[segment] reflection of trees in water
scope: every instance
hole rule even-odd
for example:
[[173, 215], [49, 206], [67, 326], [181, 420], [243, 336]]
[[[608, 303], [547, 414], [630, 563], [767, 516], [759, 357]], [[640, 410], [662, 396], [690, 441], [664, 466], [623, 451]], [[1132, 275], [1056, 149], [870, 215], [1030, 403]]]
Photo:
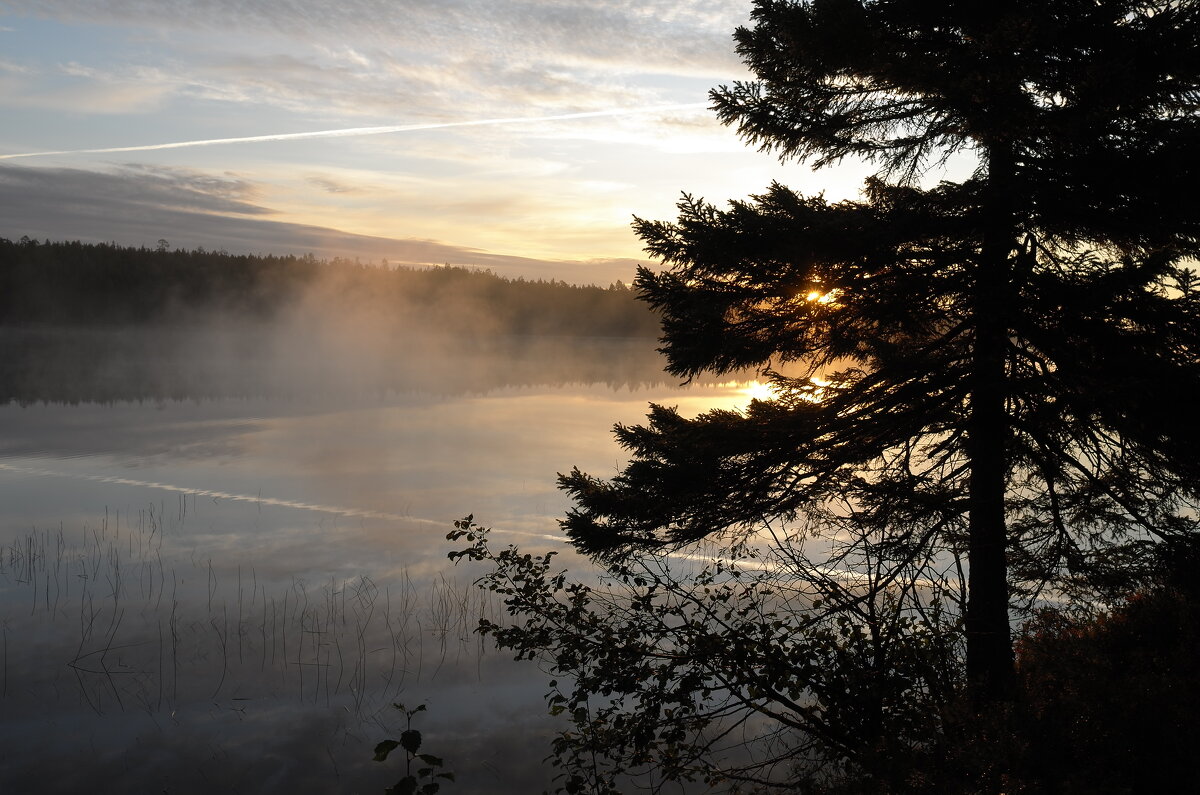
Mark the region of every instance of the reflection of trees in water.
[[45, 327], [0, 330], [0, 400], [7, 402], [108, 402], [132, 400], [190, 400], [232, 397], [360, 397], [417, 392], [447, 395], [475, 394], [506, 387], [601, 383], [616, 390], [665, 384], [661, 358], [647, 338], [558, 337], [460, 337], [411, 334], [379, 337], [353, 331], [266, 324], [223, 327], [215, 325], [192, 327], [169, 326], [132, 329]]

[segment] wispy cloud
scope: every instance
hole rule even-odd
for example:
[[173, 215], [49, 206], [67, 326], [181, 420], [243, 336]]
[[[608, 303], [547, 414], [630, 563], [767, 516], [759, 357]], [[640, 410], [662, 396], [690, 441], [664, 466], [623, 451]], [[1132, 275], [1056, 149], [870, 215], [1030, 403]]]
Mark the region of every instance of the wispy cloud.
[[311, 176], [306, 178], [307, 183], [314, 185], [327, 193], [336, 194], [359, 193], [364, 190], [362, 186], [349, 184], [325, 177], [319, 176]]
[[120, 62], [129, 65], [169, 57], [179, 95], [204, 96], [286, 109], [384, 117], [413, 104], [443, 117], [466, 103], [491, 117], [501, 107], [519, 105], [550, 113], [613, 103], [618, 93], [639, 103], [682, 98], [665, 87], [662, 77], [694, 78], [705, 86], [744, 74], [729, 38], [734, 27], [748, 18], [750, 0], [583, 0], [413, 0], [401, 4], [385, 0], [260, 0], [252, 4], [227, 0], [78, 0], [50, 4], [28, 0], [9, 0], [10, 11], [84, 24], [106, 23], [144, 32], [137, 45], [119, 53]]
[[466, 127], [544, 123], [559, 121], [600, 117], [677, 112], [685, 110], [701, 111], [707, 107], [704, 103], [687, 103], [682, 104], [635, 108], [622, 108], [542, 116], [497, 118], [451, 122], [347, 128], [303, 132], [195, 140], [155, 144], [17, 153], [0, 155], [0, 160], [49, 156], [138, 152], [220, 145], [290, 141], [295, 140], [389, 134]]

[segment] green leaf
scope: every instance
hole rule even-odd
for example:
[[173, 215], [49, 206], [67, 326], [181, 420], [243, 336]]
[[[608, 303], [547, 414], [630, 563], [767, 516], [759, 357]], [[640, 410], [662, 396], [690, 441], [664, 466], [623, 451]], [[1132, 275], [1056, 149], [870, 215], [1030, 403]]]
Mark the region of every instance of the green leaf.
[[379, 743], [374, 750], [374, 761], [381, 762], [385, 761], [392, 750], [400, 745], [396, 740], [386, 740]]
[[418, 782], [413, 776], [405, 776], [392, 787], [385, 791], [385, 795], [416, 795]]
[[401, 734], [399, 745], [411, 754], [415, 755], [421, 744], [421, 736], [420, 732], [416, 730], [408, 729]]
[[439, 767], [443, 765], [443, 761], [441, 758], [427, 754], [418, 754], [417, 758], [429, 765]]

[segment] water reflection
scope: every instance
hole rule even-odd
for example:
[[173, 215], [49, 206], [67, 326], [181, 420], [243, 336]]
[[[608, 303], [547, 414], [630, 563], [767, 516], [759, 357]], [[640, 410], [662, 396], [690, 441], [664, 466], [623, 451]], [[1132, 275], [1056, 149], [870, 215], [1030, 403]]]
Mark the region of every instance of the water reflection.
[[51, 327], [0, 329], [0, 402], [108, 403], [120, 401], [182, 401], [266, 397], [310, 404], [316, 401], [350, 403], [396, 394], [439, 396], [485, 393], [498, 388], [555, 384], [601, 384], [618, 389], [668, 385], [654, 341], [646, 338], [554, 338], [505, 335], [467, 338], [414, 330], [384, 335], [374, 329], [349, 323], [258, 325], [241, 321], [192, 326], [67, 328]]
[[[640, 422], [649, 400], [679, 406], [686, 413], [745, 401], [736, 383], [680, 389], [663, 375], [651, 340], [497, 340], [368, 346], [359, 338], [308, 338], [290, 347], [210, 328], [188, 336], [176, 330], [157, 339], [108, 330], [88, 335], [51, 330], [0, 335], [7, 405], [0, 405], [0, 638], [3, 644], [0, 788], [9, 791], [214, 791], [381, 792], [397, 772], [369, 761], [374, 743], [398, 730], [392, 702], [429, 703], [421, 718], [426, 747], [460, 776], [455, 792], [536, 792], [549, 786], [541, 761], [557, 724], [544, 715], [543, 679], [534, 668], [485, 651], [469, 628], [497, 608], [470, 587], [471, 574], [447, 567], [445, 534], [454, 520], [470, 512], [532, 551], [554, 547], [566, 501], [554, 487], [555, 474], [576, 465], [600, 475], [618, 471], [624, 457], [608, 433], [613, 422]], [[565, 565], [586, 565], [567, 553]]]
[[[147, 789], [157, 771], [171, 769], [161, 758], [137, 759], [147, 741], [181, 764], [207, 772], [205, 787], [175, 784], [168, 791], [198, 791], [232, 775], [240, 788], [261, 789], [261, 784], [245, 777], [262, 764], [248, 750], [276, 744], [324, 746], [322, 754], [287, 760], [272, 776], [293, 791], [329, 791], [345, 767], [373, 781], [373, 772], [358, 759], [374, 734], [389, 728], [391, 702], [418, 694], [445, 704], [463, 696], [486, 705], [482, 682], [493, 688], [514, 681], [502, 661], [491, 658], [469, 630], [478, 617], [494, 615], [496, 606], [466, 582], [443, 575], [419, 582], [403, 572], [380, 583], [368, 576], [320, 581], [295, 575], [286, 580], [241, 559], [204, 558], [200, 547], [185, 555], [171, 551], [196, 519], [183, 500], [166, 516], [149, 507], [122, 520], [113, 516], [77, 534], [62, 529], [34, 531], [13, 540], [3, 551], [0, 579], [5, 603], [3, 689], [6, 728], [22, 727], [10, 746], [37, 752], [7, 756], [5, 779], [18, 791], [61, 790], [71, 782], [56, 772], [55, 747], [74, 758], [84, 749], [65, 746], [61, 727], [69, 724], [73, 743], [87, 742], [84, 767], [124, 758], [117, 780], [129, 779], [128, 792]], [[529, 683], [508, 693], [530, 696]]]

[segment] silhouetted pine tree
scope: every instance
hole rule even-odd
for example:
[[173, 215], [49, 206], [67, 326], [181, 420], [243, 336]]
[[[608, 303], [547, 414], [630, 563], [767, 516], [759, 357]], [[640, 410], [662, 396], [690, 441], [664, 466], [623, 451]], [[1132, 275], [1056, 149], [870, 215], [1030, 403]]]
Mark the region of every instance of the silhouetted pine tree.
[[[879, 164], [860, 201], [832, 204], [773, 185], [765, 194], [721, 208], [685, 196], [676, 223], [637, 221], [636, 230], [667, 270], [641, 270], [635, 287], [661, 313], [668, 370], [681, 377], [765, 367], [776, 395], [741, 412], [715, 410], [691, 419], [654, 405], [647, 425], [615, 429], [633, 460], [610, 481], [575, 471], [560, 480], [578, 504], [563, 523], [577, 548], [608, 559], [782, 520], [813, 517], [870, 529], [873, 555], [898, 567], [932, 552], [967, 563], [967, 675], [979, 703], [1005, 697], [1013, 683], [1009, 606], [1043, 591], [1121, 587], [1157, 541], [1197, 533], [1196, 504], [1200, 487], [1200, 296], [1192, 268], [1198, 249], [1197, 177], [1200, 3], [1190, 1], [1032, 0], [982, 3], [969, 0], [757, 0], [751, 27], [737, 30], [738, 51], [758, 79], [712, 91], [714, 108], [746, 141], [780, 157], [828, 165], [851, 155]], [[921, 187], [920, 178], [953, 155], [974, 157], [977, 167], [969, 179]]]

